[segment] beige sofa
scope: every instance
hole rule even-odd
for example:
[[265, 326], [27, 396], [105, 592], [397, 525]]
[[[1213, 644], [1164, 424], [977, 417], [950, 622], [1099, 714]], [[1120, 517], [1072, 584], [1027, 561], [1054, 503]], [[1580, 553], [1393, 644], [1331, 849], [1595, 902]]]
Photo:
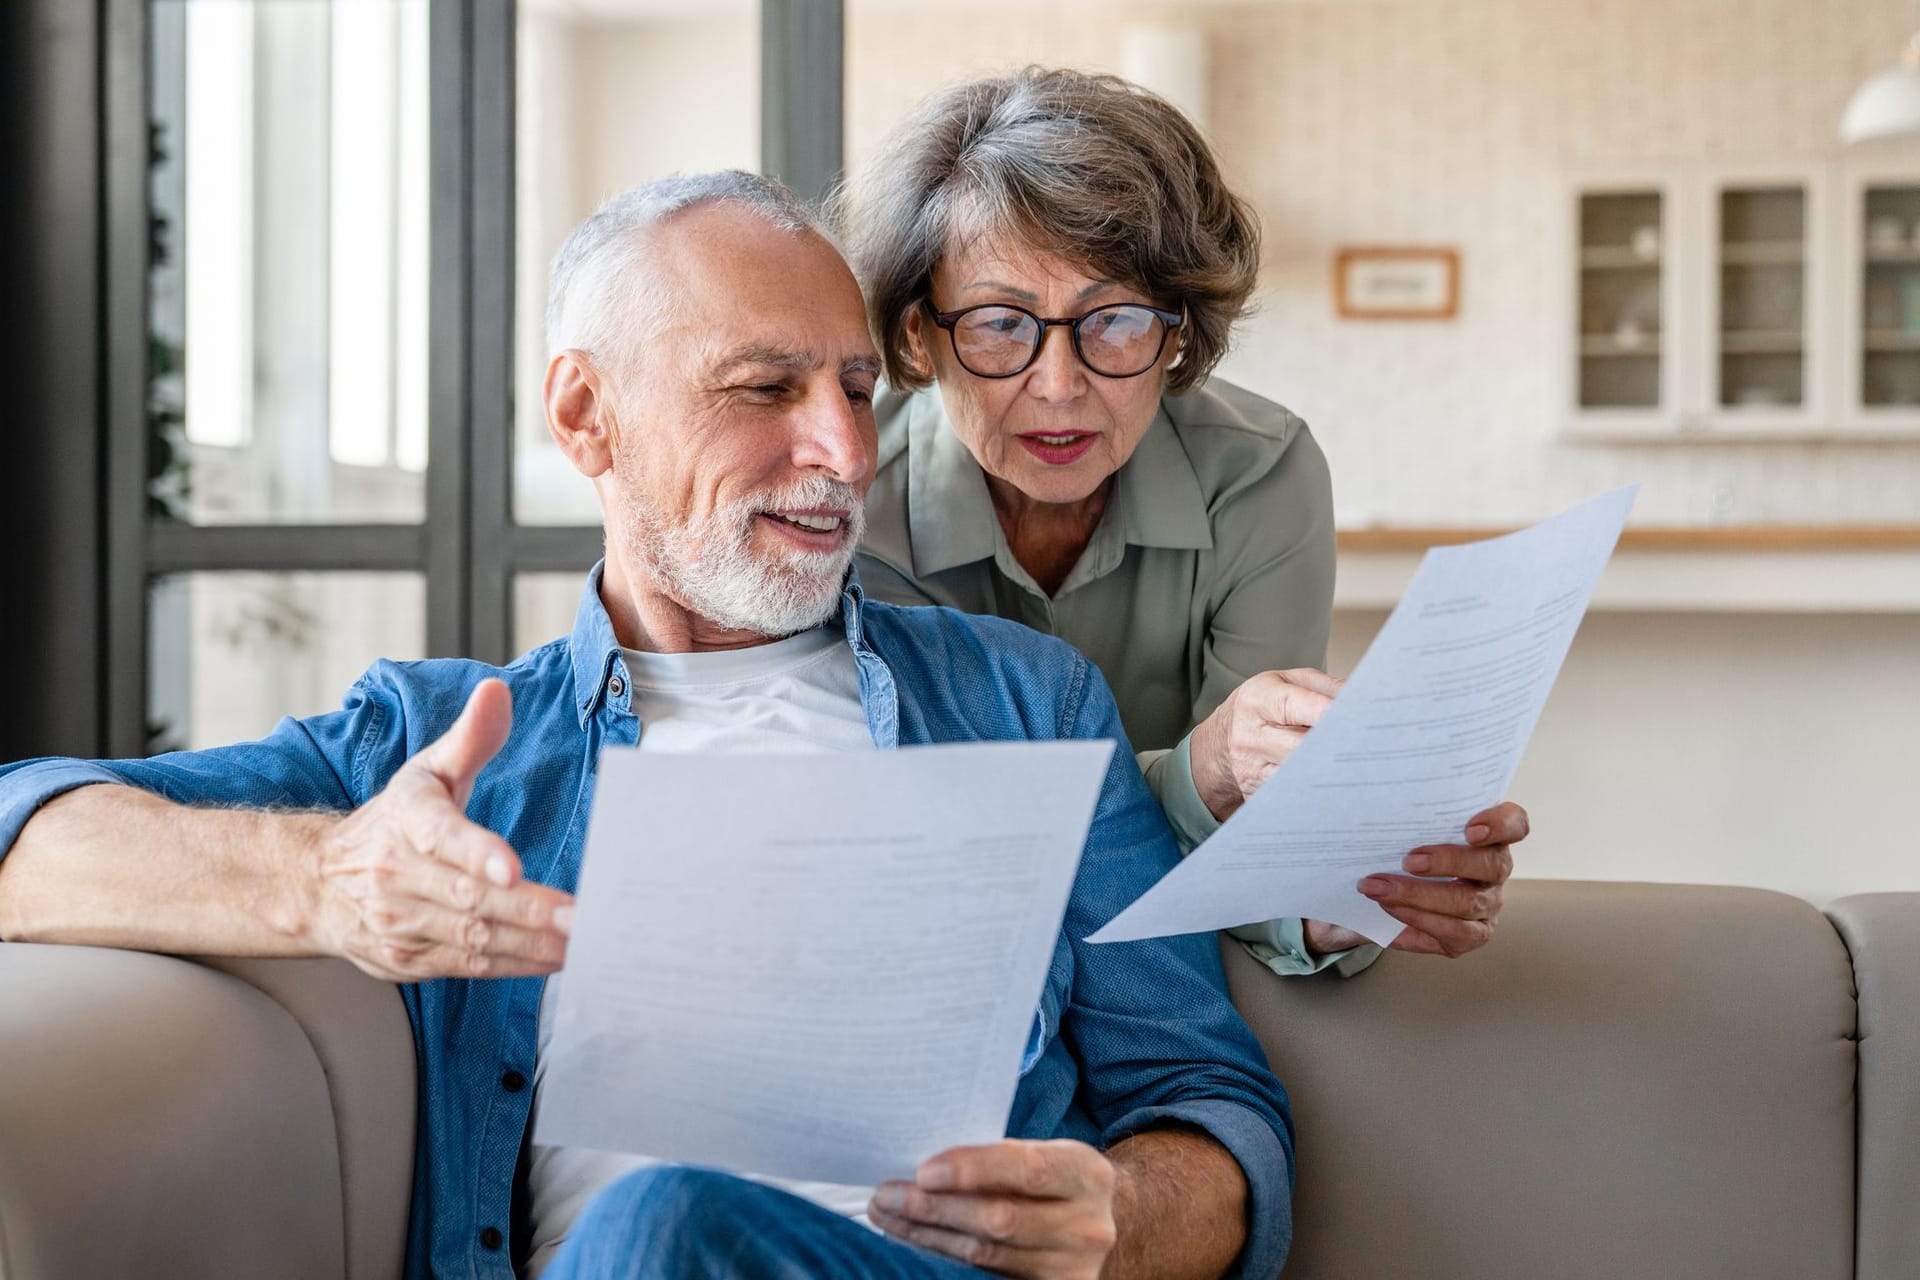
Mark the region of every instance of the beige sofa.
[[[1537, 882], [1515, 884], [1496, 945], [1454, 964], [1390, 954], [1360, 979], [1277, 979], [1229, 947], [1232, 987], [1292, 1094], [1300, 1147], [1292, 1277], [1771, 1277], [1912, 1280], [1920, 1263], [1920, 894], [1862, 896], [1835, 903], [1828, 917], [1795, 898], [1743, 889]], [[0, 944], [0, 1276], [5, 1280], [180, 1279], [377, 1280], [398, 1276], [411, 1175], [414, 1050], [395, 992], [336, 962], [188, 962], [123, 952]]]

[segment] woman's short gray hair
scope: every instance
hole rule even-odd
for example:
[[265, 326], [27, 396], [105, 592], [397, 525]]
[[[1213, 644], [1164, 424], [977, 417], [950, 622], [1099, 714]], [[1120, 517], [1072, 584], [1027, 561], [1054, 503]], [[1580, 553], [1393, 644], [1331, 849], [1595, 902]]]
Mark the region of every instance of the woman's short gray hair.
[[839, 196], [838, 218], [867, 299], [870, 322], [891, 383], [904, 389], [927, 385], [930, 375], [911, 358], [906, 339], [906, 318], [929, 297], [932, 270], [961, 234], [1007, 233], [1186, 312], [1182, 347], [1167, 376], [1170, 391], [1184, 390], [1200, 382], [1226, 352], [1232, 324], [1247, 311], [1259, 267], [1259, 224], [1250, 206], [1228, 189], [1200, 132], [1170, 102], [1115, 76], [1030, 66], [1012, 77], [979, 80], [939, 94], [896, 131], [859, 180]]
[[693, 175], [675, 175], [637, 186], [611, 197], [573, 231], [557, 253], [552, 264], [546, 317], [550, 353], [574, 349], [611, 359], [635, 350], [648, 325], [655, 321], [669, 300], [659, 296], [647, 272], [639, 270], [645, 255], [645, 233], [676, 214], [700, 206], [722, 202], [740, 205], [763, 217], [773, 228], [792, 234], [823, 233], [817, 219], [796, 194], [774, 179], [738, 169]]

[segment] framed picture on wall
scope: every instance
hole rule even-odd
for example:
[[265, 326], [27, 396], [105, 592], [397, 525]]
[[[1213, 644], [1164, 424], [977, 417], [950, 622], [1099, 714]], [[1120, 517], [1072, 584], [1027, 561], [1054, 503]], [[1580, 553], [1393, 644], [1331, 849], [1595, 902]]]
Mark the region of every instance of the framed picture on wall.
[[1459, 255], [1456, 249], [1441, 247], [1346, 247], [1335, 252], [1334, 285], [1337, 314], [1344, 319], [1381, 320], [1442, 320], [1454, 317], [1458, 309]]

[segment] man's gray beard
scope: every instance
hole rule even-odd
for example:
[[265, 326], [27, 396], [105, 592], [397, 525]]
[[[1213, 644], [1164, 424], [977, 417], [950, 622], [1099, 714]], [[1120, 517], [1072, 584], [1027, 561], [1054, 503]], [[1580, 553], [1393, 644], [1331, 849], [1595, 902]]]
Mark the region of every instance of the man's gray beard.
[[[665, 520], [634, 493], [636, 486], [622, 476], [623, 536], [629, 555], [662, 592], [698, 616], [721, 628], [780, 638], [810, 629], [830, 619], [839, 603], [844, 577], [865, 525], [860, 495], [852, 486], [814, 474], [782, 489], [740, 499], [692, 523]], [[852, 513], [843, 526], [847, 535], [841, 549], [827, 554], [798, 551], [756, 553], [752, 546], [756, 516], [761, 512], [838, 508]]]

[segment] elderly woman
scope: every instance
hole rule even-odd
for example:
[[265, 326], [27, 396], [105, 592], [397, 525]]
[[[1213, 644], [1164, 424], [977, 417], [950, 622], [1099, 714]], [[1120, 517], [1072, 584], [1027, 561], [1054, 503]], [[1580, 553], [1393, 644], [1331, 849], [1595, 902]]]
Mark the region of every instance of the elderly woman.
[[[844, 199], [842, 219], [886, 365], [888, 391], [878, 406], [881, 453], [860, 566], [867, 592], [884, 600], [945, 605], [1010, 618], [1071, 641], [1108, 676], [1142, 767], [1185, 848], [1204, 840], [1282, 761], [1338, 693], [1339, 681], [1323, 673], [1335, 566], [1328, 466], [1304, 423], [1281, 406], [1209, 376], [1256, 283], [1259, 231], [1249, 207], [1228, 189], [1203, 138], [1170, 104], [1115, 77], [1033, 68], [945, 92], [903, 125]], [[1490, 936], [1511, 865], [1508, 845], [1526, 835], [1525, 812], [1506, 803], [1470, 819], [1462, 843], [1410, 852], [1406, 876], [1368, 877], [1359, 888], [1407, 926], [1395, 947], [1458, 956]], [[1357, 935], [1322, 922], [1290, 920], [1235, 931], [1255, 954], [1279, 972], [1357, 971], [1378, 953]]]

